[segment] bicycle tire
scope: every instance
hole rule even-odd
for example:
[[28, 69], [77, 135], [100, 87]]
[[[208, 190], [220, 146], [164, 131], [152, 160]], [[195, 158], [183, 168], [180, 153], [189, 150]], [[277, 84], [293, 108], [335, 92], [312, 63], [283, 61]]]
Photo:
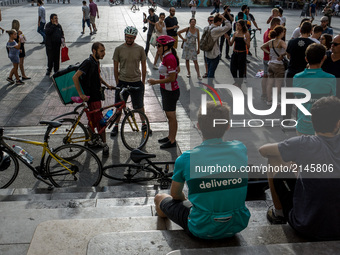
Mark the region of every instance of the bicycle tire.
[[[121, 138], [124, 145], [128, 150], [139, 149], [143, 148], [146, 144], [148, 140], [150, 131], [150, 128], [149, 121], [145, 114], [141, 112], [136, 110], [132, 110], [127, 113], [124, 118], [121, 125]], [[143, 116], [147, 129], [144, 131], [142, 131], [142, 120], [140, 116]], [[134, 123], [133, 119], [134, 117], [135, 121]]]
[[6, 149], [2, 149], [1, 148], [0, 153], [5, 152], [9, 155], [10, 162], [9, 166], [5, 169], [4, 170], [0, 170], [0, 188], [3, 189], [9, 187], [14, 181], [18, 175], [19, 169], [19, 165], [18, 160], [12, 151], [10, 151]]
[[45, 134], [49, 136], [48, 141], [49, 148], [56, 148], [62, 145], [67, 144], [73, 144], [75, 143], [86, 146], [87, 144], [86, 140], [88, 140], [90, 136], [89, 135], [87, 128], [85, 127], [83, 123], [79, 122], [72, 134], [71, 136], [68, 136], [68, 132], [73, 126], [76, 120], [72, 119], [64, 118], [66, 119], [60, 119], [55, 121], [61, 122], [62, 124], [59, 128], [55, 129], [47, 130]]
[[[102, 171], [103, 171], [101, 162], [97, 155], [91, 150], [83, 146], [76, 144], [66, 144], [68, 145], [63, 145], [55, 149], [54, 154], [63, 159], [69, 162], [62, 163], [66, 166], [70, 168], [73, 163], [72, 170], [76, 170], [76, 174], [72, 174], [60, 164], [50, 155], [49, 156], [46, 161], [46, 171], [49, 178], [52, 184], [56, 187], [85, 187], [96, 186], [100, 183], [102, 176]], [[78, 157], [70, 156], [71, 153], [80, 154]]]
[[113, 164], [115, 165], [110, 165], [104, 168], [103, 171], [103, 175], [107, 178], [125, 182], [128, 183], [133, 183], [145, 181], [149, 181], [157, 178], [158, 177], [158, 173], [153, 168], [149, 167], [143, 167], [143, 165], [127, 164]]

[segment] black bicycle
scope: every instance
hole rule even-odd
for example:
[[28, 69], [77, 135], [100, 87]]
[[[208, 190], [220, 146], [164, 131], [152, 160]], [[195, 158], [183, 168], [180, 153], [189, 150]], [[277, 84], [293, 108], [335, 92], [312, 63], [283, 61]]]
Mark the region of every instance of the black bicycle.
[[157, 179], [162, 189], [168, 188], [171, 183], [171, 178], [173, 174], [173, 168], [175, 162], [171, 161], [157, 162], [153, 162], [149, 159], [156, 158], [156, 155], [143, 152], [143, 151], [137, 149], [130, 152], [130, 159], [136, 164], [115, 164], [107, 166], [103, 168], [103, 175], [108, 178], [129, 183], [133, 183], [153, 180]]
[[261, 34], [261, 30], [257, 29], [251, 29], [250, 32], [250, 41], [253, 41], [253, 46], [255, 51], [255, 55], [257, 58], [257, 42], [256, 35], [256, 31], [260, 31]]

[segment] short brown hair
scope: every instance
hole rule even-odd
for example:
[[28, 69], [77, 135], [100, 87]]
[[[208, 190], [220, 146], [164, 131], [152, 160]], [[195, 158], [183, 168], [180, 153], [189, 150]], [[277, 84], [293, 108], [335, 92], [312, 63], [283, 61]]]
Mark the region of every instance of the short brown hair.
[[[209, 101], [206, 105], [207, 110], [206, 115], [202, 115], [201, 108], [199, 109], [198, 118], [199, 129], [200, 129], [204, 138], [206, 139], [221, 138], [229, 127], [230, 117], [230, 108], [227, 103], [223, 102], [222, 105], [218, 103], [215, 104], [215, 102]], [[214, 120], [216, 119], [221, 119], [226, 120], [229, 122], [226, 124], [218, 124], [214, 126]]]
[[311, 65], [320, 64], [326, 53], [326, 48], [324, 45], [316, 43], [313, 43], [307, 47], [305, 54], [307, 59], [307, 62]]
[[329, 96], [331, 97], [323, 97], [315, 102], [312, 106], [311, 111], [311, 117], [313, 126], [315, 131], [318, 132], [323, 133], [334, 132], [336, 125], [340, 119], [340, 99], [334, 96]]

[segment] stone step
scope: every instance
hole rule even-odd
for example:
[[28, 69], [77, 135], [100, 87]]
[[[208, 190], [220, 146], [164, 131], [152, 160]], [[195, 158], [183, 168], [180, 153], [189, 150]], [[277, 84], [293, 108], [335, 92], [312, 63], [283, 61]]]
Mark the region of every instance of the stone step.
[[331, 241], [329, 242], [312, 242], [298, 243], [278, 244], [274, 244], [259, 246], [234, 247], [214, 248], [192, 249], [187, 249], [172, 251], [166, 255], [208, 255], [206, 254], [223, 255], [227, 254], [230, 255], [272, 255], [283, 254], [287, 255], [306, 254], [338, 254], [340, 250], [340, 241]]
[[[131, 197], [129, 198], [95, 199], [63, 200], [39, 201], [27, 201], [5, 202], [1, 202], [0, 217], [1, 230], [0, 241], [0, 254], [5, 254], [1, 252], [4, 248], [9, 246], [18, 249], [17, 245], [27, 245], [31, 242], [34, 232], [39, 225], [53, 221], [54, 227], [49, 228], [44, 228], [38, 231], [47, 231], [41, 235], [49, 235], [49, 231], [56, 235], [66, 235], [71, 238], [70, 241], [76, 243], [79, 241], [71, 239], [78, 237], [78, 232], [82, 232], [83, 224], [78, 220], [85, 220], [88, 225], [88, 231], [97, 233], [97, 228], [103, 228], [92, 223], [100, 220], [105, 226], [105, 221], [109, 222], [113, 219], [122, 220], [126, 217], [141, 217], [148, 216], [153, 218], [154, 221], [159, 221], [158, 217], [153, 217], [155, 214], [155, 209], [153, 205], [153, 197]], [[250, 211], [252, 216], [248, 226], [264, 226], [268, 225], [265, 215], [267, 205], [265, 201], [250, 201], [245, 203]], [[180, 230], [181, 227], [167, 220], [167, 226], [163, 229], [174, 230]], [[66, 219], [71, 228], [66, 229], [63, 226]], [[128, 231], [123, 226], [121, 230]], [[140, 228], [139, 232], [146, 229]], [[154, 231], [159, 228], [153, 228]]]
[[[126, 185], [115, 186], [76, 188], [55, 188], [51, 190], [47, 189], [6, 189], [0, 190], [0, 201], [38, 201], [49, 200], [82, 199], [93, 199], [116, 198], [143, 197], [154, 196], [159, 191], [152, 185], [136, 185], [124, 184]], [[162, 190], [162, 192], [168, 192], [168, 190]]]
[[177, 249], [210, 248], [221, 247], [263, 245], [269, 244], [302, 242], [307, 241], [295, 235], [295, 232], [287, 225], [248, 226], [245, 230], [233, 237], [222, 241], [205, 241], [193, 239], [189, 237], [181, 230], [176, 230], [171, 221], [157, 217], [133, 217], [129, 218], [78, 220], [69, 220], [49, 221], [39, 224], [35, 232], [27, 254], [32, 254], [37, 255], [50, 253], [48, 255], [59, 254], [87, 254], [101, 254], [165, 254]]
[[[101, 234], [94, 237], [89, 241], [87, 248], [87, 255], [109, 254], [132, 255], [148, 254], [151, 255], [166, 254], [174, 250], [183, 249], [193, 249], [242, 246], [241, 247], [275, 244], [304, 242], [306, 241], [295, 234], [293, 229], [286, 225], [273, 225], [271, 226], [265, 226], [249, 227], [240, 233], [231, 238], [217, 241], [209, 240], [202, 240], [191, 238], [183, 231], [175, 230], [171, 231], [167, 230], [145, 231], [137, 232], [117, 232]], [[280, 255], [285, 253], [276, 253]], [[251, 254], [258, 254], [254, 252]]]
[[145, 206], [113, 206], [109, 208], [105, 207], [87, 207], [83, 208], [79, 207], [73, 208], [39, 209], [26, 209], [22, 210], [12, 209], [0, 209], [0, 223], [1, 227], [0, 244], [7, 244], [30, 243], [36, 228], [40, 223], [52, 220], [73, 219], [90, 219], [90, 221], [94, 219], [103, 218], [110, 219], [124, 217], [134, 217], [153, 216], [153, 210], [151, 205]]

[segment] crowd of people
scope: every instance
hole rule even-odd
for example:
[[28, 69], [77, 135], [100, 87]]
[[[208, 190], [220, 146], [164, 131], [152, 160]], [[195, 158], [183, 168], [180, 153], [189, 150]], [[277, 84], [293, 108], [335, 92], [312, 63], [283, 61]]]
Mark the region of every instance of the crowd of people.
[[[292, 116], [292, 107], [288, 103], [283, 120], [297, 119], [297, 136], [278, 143], [262, 145], [259, 149], [260, 154], [267, 159], [271, 166], [295, 165], [304, 170], [316, 165], [332, 167], [328, 174], [310, 174], [301, 170], [296, 177], [293, 173], [267, 173], [274, 205], [267, 211], [267, 219], [274, 224], [283, 224], [287, 222], [299, 233], [307, 238], [322, 240], [335, 240], [340, 238], [340, 196], [338, 191], [340, 162], [340, 82], [340, 43], [340, 35], [334, 36], [330, 25], [330, 16], [324, 13], [319, 24], [313, 24], [316, 14], [311, 4], [312, 17], [303, 19], [289, 39], [286, 33], [286, 19], [281, 8], [273, 8], [266, 22], [270, 26], [263, 35], [263, 55], [264, 74], [262, 81], [262, 98], [268, 106], [273, 104], [272, 88], [276, 87], [279, 94], [282, 87], [304, 88], [311, 93], [311, 100], [302, 105], [312, 114], [307, 115], [299, 109], [296, 116]], [[180, 70], [180, 60], [177, 54], [178, 36], [183, 41], [182, 59], [186, 62], [187, 78], [191, 78], [190, 59], [194, 62], [198, 81], [204, 78], [213, 79], [222, 55], [223, 43], [227, 44], [225, 57], [230, 60], [230, 71], [234, 79], [234, 85], [241, 88], [246, 72], [247, 58], [250, 53], [250, 36], [251, 26], [259, 28], [248, 6], [244, 5], [235, 17], [231, 13], [229, 6], [223, 6], [224, 13], [219, 14], [220, 0], [214, 0], [214, 9], [208, 19], [208, 26], [204, 28], [203, 35], [210, 35], [213, 42], [210, 49], [203, 52], [207, 72], [201, 77], [197, 58], [200, 53], [200, 34], [196, 25], [195, 10], [191, 9], [192, 13], [188, 26], [180, 30], [175, 8], [170, 8], [168, 17], [163, 13], [157, 16], [153, 8], [149, 8], [149, 15], [143, 17], [149, 28], [145, 48], [135, 42], [138, 32], [137, 28], [128, 25], [124, 31], [124, 42], [114, 49], [113, 64], [116, 87], [108, 84], [100, 75], [99, 61], [105, 57], [105, 45], [99, 42], [93, 43], [90, 56], [84, 60], [73, 77], [74, 84], [81, 99], [87, 102], [90, 110], [101, 109], [101, 83], [109, 89], [122, 88], [128, 86], [140, 88], [130, 93], [133, 108], [144, 113], [144, 94], [146, 82], [153, 86], [160, 84], [162, 106], [168, 121], [168, 135], [158, 140], [161, 149], [176, 147], [176, 137], [178, 126], [176, 115], [176, 105], [179, 99], [181, 84], [177, 81]], [[247, 189], [247, 173], [238, 171], [235, 175], [216, 174], [207, 176], [196, 172], [195, 166], [223, 165], [227, 162], [238, 170], [248, 165], [247, 147], [239, 141], [223, 141], [222, 137], [230, 128], [230, 108], [226, 103], [216, 104], [208, 101], [206, 108], [208, 114], [203, 114], [199, 111], [197, 128], [202, 132], [203, 140], [202, 144], [190, 151], [184, 152], [176, 161], [170, 194], [159, 194], [154, 198], [158, 216], [168, 217], [181, 226], [189, 235], [205, 239], [218, 239], [233, 236], [247, 227], [250, 213], [245, 204]], [[64, 33], [56, 14], [51, 14], [47, 24], [42, 0], [38, 0], [38, 32], [42, 35], [48, 59], [47, 75], [59, 71], [60, 47], [65, 44]], [[7, 45], [8, 56], [14, 65], [6, 81], [22, 85], [27, 78], [23, 67], [25, 37], [20, 30], [20, 22], [13, 20], [12, 29], [7, 31], [9, 38]], [[157, 51], [153, 66], [159, 73], [159, 78], [146, 79], [146, 62], [153, 30], [157, 36], [156, 43]], [[91, 9], [95, 4], [90, 0], [89, 8], [83, 0], [83, 33], [87, 23], [91, 34], [96, 32], [95, 17], [99, 18], [98, 8]], [[104, 116], [99, 112], [88, 120], [100, 129], [100, 121]], [[109, 151], [104, 132], [102, 136], [103, 155], [108, 157]], [[119, 117], [110, 134], [115, 137], [119, 131]], [[228, 119], [224, 125], [214, 125], [214, 119]], [[184, 182], [188, 184], [189, 194], [188, 200], [183, 193]], [[287, 98], [300, 97], [299, 93], [287, 93]], [[116, 103], [120, 101], [119, 93], [116, 89]], [[229, 54], [229, 47], [233, 47], [231, 58]], [[141, 130], [147, 128], [143, 120]], [[22, 80], [17, 73], [20, 67]], [[125, 101], [129, 95], [124, 95]], [[158, 66], [158, 57], [161, 62]]]

